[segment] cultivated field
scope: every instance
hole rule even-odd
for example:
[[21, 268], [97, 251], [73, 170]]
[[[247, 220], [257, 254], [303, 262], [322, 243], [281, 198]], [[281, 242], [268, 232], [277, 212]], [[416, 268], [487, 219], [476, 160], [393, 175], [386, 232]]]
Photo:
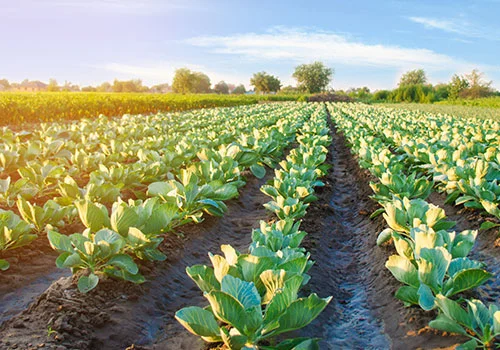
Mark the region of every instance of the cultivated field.
[[185, 95], [175, 94], [104, 93], [98, 92], [40, 92], [36, 93], [0, 92], [0, 126], [25, 126], [32, 123], [77, 120], [84, 118], [95, 118], [100, 115], [111, 117], [121, 116], [125, 114], [149, 114], [163, 112], [173, 112], [205, 108], [237, 106], [255, 104], [261, 101], [294, 101], [302, 97], [299, 95], [227, 95], [205, 94], [189, 94]]
[[[404, 103], [399, 103], [397, 104], [380, 104], [383, 106], [389, 108], [393, 108], [407, 110], [416, 110], [428, 112], [435, 114], [444, 114], [457, 117], [468, 118], [493, 119], [500, 122], [500, 108], [484, 103], [484, 106], [463, 105], [443, 104], [440, 103], [436, 104], [426, 104]], [[492, 101], [500, 101], [500, 98], [496, 98]], [[479, 101], [484, 100], [489, 100], [487, 99], [479, 99]]]
[[[110, 118], [101, 117], [48, 123], [21, 132], [18, 125], [3, 128], [0, 157], [0, 348], [12, 349], [298, 349], [453, 349], [496, 348], [500, 337], [500, 283], [496, 277], [500, 269], [498, 236], [500, 223], [500, 122], [494, 118], [475, 118], [407, 108], [389, 108], [351, 103], [314, 103], [292, 102], [257, 104], [248, 105]], [[128, 113], [156, 113], [157, 107], [146, 111], [113, 109], [108, 115]], [[214, 106], [200, 101], [195, 107]], [[67, 119], [62, 111], [54, 120]], [[235, 98], [234, 105], [249, 103]]]

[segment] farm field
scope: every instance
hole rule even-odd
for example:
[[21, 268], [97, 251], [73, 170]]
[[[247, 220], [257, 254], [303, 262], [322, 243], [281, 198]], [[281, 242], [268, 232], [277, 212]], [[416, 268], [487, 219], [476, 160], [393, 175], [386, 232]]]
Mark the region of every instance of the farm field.
[[[464, 105], [444, 104], [439, 103], [435, 104], [425, 104], [403, 103], [396, 104], [379, 104], [382, 106], [388, 108], [393, 108], [407, 110], [418, 110], [435, 114], [444, 114], [452, 116], [470, 118], [475, 118], [500, 120], [500, 109], [498, 106], [486, 104], [484, 106], [471, 104], [469, 105], [464, 103]], [[500, 98], [492, 98], [491, 100], [497, 102]]]
[[111, 117], [121, 116], [125, 114], [150, 114], [162, 111], [171, 112], [214, 107], [225, 107], [255, 104], [261, 101], [295, 101], [302, 95], [232, 95], [198, 94], [178, 95], [180, 94], [124, 93], [74, 92], [40, 92], [36, 93], [0, 92], [0, 125], [18, 126], [32, 123], [77, 120], [84, 118], [94, 118], [100, 115]]
[[488, 97], [477, 99], [460, 99], [453, 101], [441, 101], [440, 104], [449, 105], [454, 105], [473, 106], [482, 107], [489, 108], [487, 107], [494, 108], [499, 108], [500, 106], [500, 98], [499, 96], [496, 96], [492, 97]]
[[469, 110], [462, 113], [441, 105], [431, 110], [375, 106], [353, 103], [318, 103], [290, 102], [253, 104], [110, 118], [104, 116], [43, 124], [27, 131], [7, 127], [1, 128], [0, 175], [0, 348], [13, 349], [244, 349], [452, 349], [499, 348], [500, 335], [499, 229], [500, 225], [500, 121], [495, 117], [474, 118]]

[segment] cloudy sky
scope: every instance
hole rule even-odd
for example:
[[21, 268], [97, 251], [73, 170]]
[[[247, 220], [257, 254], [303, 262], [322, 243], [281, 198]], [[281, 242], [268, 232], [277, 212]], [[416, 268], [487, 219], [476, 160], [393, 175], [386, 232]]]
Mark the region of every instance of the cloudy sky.
[[395, 86], [401, 73], [410, 69], [424, 68], [431, 83], [447, 82], [454, 73], [465, 73], [477, 68], [484, 72], [496, 88], [500, 88], [500, 23], [498, 19], [500, 0], [466, 1], [459, 0], [425, 1], [331, 1], [184, 0], [0, 0], [0, 77], [11, 81], [56, 79], [61, 83], [68, 81], [82, 85], [95, 84], [116, 79], [141, 79], [148, 85], [171, 81], [176, 68], [186, 67], [206, 73], [214, 83], [221, 80], [248, 85], [253, 72], [264, 71], [279, 76], [285, 85], [296, 84], [291, 76], [295, 66], [319, 60], [335, 69], [333, 88], [368, 86], [372, 89], [391, 88]]

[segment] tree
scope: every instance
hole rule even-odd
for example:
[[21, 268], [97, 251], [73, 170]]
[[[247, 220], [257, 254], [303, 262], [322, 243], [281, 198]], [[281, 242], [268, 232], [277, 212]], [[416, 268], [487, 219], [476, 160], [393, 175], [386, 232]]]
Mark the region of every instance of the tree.
[[449, 92], [450, 86], [449, 84], [445, 84], [441, 83], [434, 86], [434, 92], [436, 100], [446, 100], [449, 96]]
[[280, 80], [276, 77], [272, 75], [270, 75], [265, 72], [259, 72], [254, 74], [250, 81], [250, 84], [255, 87], [255, 91], [261, 93], [277, 92], [281, 88], [281, 84]]
[[416, 89], [416, 84], [412, 84], [410, 85], [405, 85], [406, 87], [403, 92], [403, 100], [406, 102], [418, 102], [416, 94], [417, 90]]
[[246, 92], [245, 86], [243, 84], [239, 84], [241, 85], [236, 86], [232, 92], [232, 94], [245, 94]]
[[193, 88], [191, 92], [196, 93], [210, 93], [211, 91], [210, 87], [211, 85], [209, 77], [205, 74], [200, 72], [193, 72], [192, 74], [193, 84]]
[[419, 69], [417, 70], [412, 70], [405, 73], [401, 76], [399, 84], [400, 87], [404, 86], [413, 85], [422, 85], [427, 83], [427, 78], [424, 70], [423, 69]]
[[346, 94], [350, 97], [357, 100], [367, 101], [371, 99], [372, 97], [370, 90], [368, 87], [363, 87], [361, 88], [353, 88], [346, 90]]
[[150, 92], [155, 93], [168, 93], [172, 91], [172, 87], [167, 83], [163, 83], [165, 84], [160, 84], [152, 86], [149, 90]]
[[96, 88], [96, 91], [101, 92], [111, 92], [114, 90], [109, 82], [103, 82], [101, 85]]
[[470, 87], [473, 88], [479, 86], [483, 86], [488, 87], [493, 83], [490, 81], [488, 82], [484, 81], [483, 76], [484, 78], [484, 73], [480, 72], [479, 71], [478, 69], [474, 69], [470, 74], [466, 74], [465, 77], [466, 78], [468, 82]]
[[454, 100], [458, 98], [461, 92], [469, 87], [469, 83], [468, 82], [465, 78], [460, 76], [456, 74], [454, 74], [449, 85], [448, 95], [449, 99]]
[[208, 76], [200, 72], [193, 72], [186, 68], [180, 68], [175, 71], [175, 74], [173, 79], [172, 88], [175, 93], [180, 93], [184, 94], [189, 93], [206, 93], [210, 92], [210, 80]]
[[296, 79], [298, 84], [298, 88], [302, 91], [310, 93], [318, 93], [325, 90], [332, 78], [334, 72], [333, 69], [327, 67], [321, 62], [317, 61], [311, 64], [303, 64], [296, 67], [294, 72], [292, 76]]
[[179, 93], [184, 94], [191, 92], [192, 88], [192, 74], [190, 70], [186, 68], [180, 68], [175, 71], [175, 74], [173, 79], [172, 88], [175, 93]]
[[6, 79], [0, 79], [0, 91], [9, 89], [11, 86], [8, 80]]
[[60, 91], [68, 92], [75, 91], [80, 91], [80, 87], [78, 85], [74, 84], [70, 83], [72, 82], [65, 81], [65, 83], [60, 89]]
[[57, 81], [54, 79], [49, 79], [49, 83], [47, 87], [47, 91], [52, 92], [60, 91], [60, 87], [58, 85]]
[[470, 98], [479, 98], [488, 96], [492, 94], [492, 90], [491, 87], [492, 81], [484, 81], [484, 74], [475, 68], [470, 74], [466, 74], [465, 77], [469, 85], [468, 89], [463, 90], [459, 97]]
[[218, 82], [220, 83], [215, 84], [214, 88], [214, 92], [218, 94], [227, 94], [229, 93], [229, 89], [228, 84], [227, 84], [223, 81]]
[[228, 88], [228, 92], [231, 93], [233, 92], [236, 87], [236, 85], [234, 84], [229, 83], [227, 84]]
[[390, 92], [388, 99], [393, 102], [408, 102], [425, 103], [429, 103], [435, 101], [435, 96], [433, 88], [431, 85], [414, 84], [402, 86]]
[[280, 94], [299, 94], [300, 92], [298, 88], [290, 85], [289, 85], [280, 89]]
[[113, 83], [112, 90], [114, 92], [143, 92], [148, 89], [142, 85], [142, 81], [138, 79], [136, 80], [120, 81], [116, 79], [115, 79]]

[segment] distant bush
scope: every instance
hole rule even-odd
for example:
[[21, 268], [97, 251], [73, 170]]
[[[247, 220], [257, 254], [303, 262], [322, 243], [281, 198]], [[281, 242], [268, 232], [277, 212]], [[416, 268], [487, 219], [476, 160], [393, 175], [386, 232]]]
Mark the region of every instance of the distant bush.
[[435, 101], [435, 94], [432, 85], [414, 84], [416, 85], [408, 85], [402, 86], [394, 90], [389, 94], [388, 101], [393, 102], [406, 102], [427, 103], [431, 103]]
[[375, 92], [372, 97], [372, 102], [383, 102], [387, 101], [390, 95], [391, 91], [387, 90], [379, 90]]

